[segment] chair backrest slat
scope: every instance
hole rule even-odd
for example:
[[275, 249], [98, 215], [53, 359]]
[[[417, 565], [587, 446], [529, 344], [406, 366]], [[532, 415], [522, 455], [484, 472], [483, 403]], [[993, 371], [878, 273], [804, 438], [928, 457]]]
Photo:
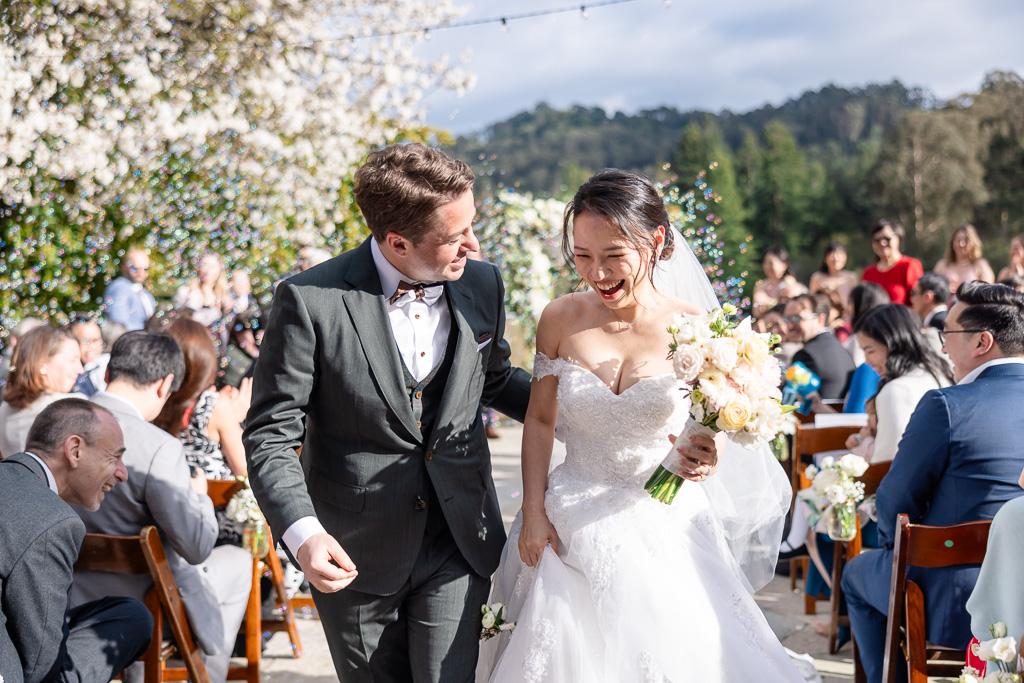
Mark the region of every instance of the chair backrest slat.
[[227, 504], [235, 494], [245, 486], [241, 481], [233, 480], [209, 479], [207, 482], [207, 494], [211, 499], [215, 508], [226, 507]]
[[75, 566], [75, 571], [100, 571], [138, 575], [149, 573], [149, 566], [143, 553], [139, 537], [135, 536], [117, 536], [91, 533], [87, 535]]
[[969, 564], [979, 564], [984, 560], [991, 521], [978, 521], [949, 526], [925, 526], [910, 524], [908, 532], [907, 565], [921, 567], [942, 567]]
[[797, 455], [814, 454], [825, 451], [846, 449], [845, 442], [850, 435], [858, 433], [860, 428], [853, 426], [819, 427], [801, 424], [797, 426], [795, 442], [795, 450]]

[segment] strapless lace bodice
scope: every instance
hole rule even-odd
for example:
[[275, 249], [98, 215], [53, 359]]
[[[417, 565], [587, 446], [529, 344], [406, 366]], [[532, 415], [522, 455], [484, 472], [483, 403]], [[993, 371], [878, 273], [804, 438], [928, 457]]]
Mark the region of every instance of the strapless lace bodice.
[[564, 467], [580, 478], [632, 487], [642, 486], [669, 450], [668, 436], [679, 431], [686, 421], [689, 401], [682, 384], [671, 373], [642, 379], [619, 394], [614, 394], [595, 373], [569, 360], [559, 358], [551, 359], [537, 353], [533, 375], [537, 379], [554, 374], [559, 380], [558, 393], [559, 413], [566, 442], [566, 458]]

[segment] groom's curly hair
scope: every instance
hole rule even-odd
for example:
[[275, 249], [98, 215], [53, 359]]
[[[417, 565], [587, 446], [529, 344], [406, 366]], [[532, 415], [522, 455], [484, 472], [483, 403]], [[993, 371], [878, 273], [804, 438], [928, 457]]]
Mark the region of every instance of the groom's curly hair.
[[389, 232], [396, 232], [417, 245], [434, 226], [434, 215], [438, 208], [455, 200], [473, 187], [475, 177], [469, 166], [461, 161], [453, 159], [439, 150], [417, 143], [392, 145], [371, 153], [365, 162], [355, 173], [354, 196], [372, 234], [378, 242], [383, 242]]
[[[640, 253], [650, 255], [646, 274], [652, 283], [656, 262], [670, 258], [675, 248], [674, 239], [669, 218], [662, 198], [653, 182], [645, 176], [622, 170], [607, 168], [598, 172], [580, 186], [573, 198], [567, 205], [564, 213], [561, 249], [566, 262], [575, 266], [575, 256], [572, 243], [571, 232], [575, 218], [582, 213], [589, 212], [603, 216], [615, 224]], [[654, 235], [660, 225], [665, 228], [664, 244], [659, 253]]]

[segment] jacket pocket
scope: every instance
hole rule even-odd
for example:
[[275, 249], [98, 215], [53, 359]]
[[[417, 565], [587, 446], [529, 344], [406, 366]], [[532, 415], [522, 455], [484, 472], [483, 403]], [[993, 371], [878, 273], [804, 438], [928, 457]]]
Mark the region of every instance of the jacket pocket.
[[365, 487], [332, 480], [321, 471], [315, 469], [311, 471], [307, 486], [310, 496], [324, 503], [338, 507], [351, 512], [357, 513], [363, 510], [365, 502]]

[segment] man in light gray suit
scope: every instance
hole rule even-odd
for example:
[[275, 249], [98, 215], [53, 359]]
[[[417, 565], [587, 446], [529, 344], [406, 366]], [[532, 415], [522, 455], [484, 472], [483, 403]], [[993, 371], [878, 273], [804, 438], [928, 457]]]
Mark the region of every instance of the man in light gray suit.
[[253, 490], [275, 533], [295, 556], [309, 581], [339, 677], [342, 681], [473, 681], [481, 613], [505, 538], [480, 411], [481, 402], [521, 420], [528, 404], [530, 375], [510, 366], [500, 273], [494, 266], [466, 258], [480, 247], [474, 235], [473, 175], [468, 166], [422, 145], [395, 145], [373, 153], [355, 175], [355, 197], [373, 235], [360, 246], [281, 283], [255, 371], [252, 402], [244, 438]]
[[47, 406], [35, 420], [28, 434], [26, 452], [16, 454], [0, 462], [0, 676], [7, 683], [33, 683], [52, 682], [105, 683], [144, 653], [149, 644], [153, 621], [146, 607], [135, 599], [106, 597], [69, 610], [68, 593], [72, 580], [72, 571], [85, 538], [85, 527], [68, 503], [96, 510], [111, 489], [122, 486], [128, 475], [121, 457], [125, 447], [122, 433], [113, 416], [103, 408], [80, 399], [63, 399]]
[[[225, 681], [231, 652], [244, 614], [251, 583], [251, 555], [240, 547], [226, 546], [214, 548], [218, 527], [211, 500], [206, 495], [206, 480], [202, 472], [191, 478], [180, 441], [148, 422], [159, 414], [169, 395], [180, 385], [185, 370], [183, 355], [177, 343], [167, 335], [135, 330], [120, 337], [113, 347], [108, 367], [108, 387], [91, 399], [112, 413], [124, 431], [127, 448], [123, 458], [129, 474], [128, 483], [113, 491], [100, 511], [78, 511], [90, 532], [124, 535], [137, 534], [146, 525], [156, 525], [196, 639], [206, 656], [207, 668], [213, 683]], [[151, 577], [92, 572], [75, 574], [71, 602], [75, 604], [106, 595], [124, 595], [142, 599], [152, 586]], [[141, 677], [141, 668], [134, 666], [126, 673], [128, 678]]]

